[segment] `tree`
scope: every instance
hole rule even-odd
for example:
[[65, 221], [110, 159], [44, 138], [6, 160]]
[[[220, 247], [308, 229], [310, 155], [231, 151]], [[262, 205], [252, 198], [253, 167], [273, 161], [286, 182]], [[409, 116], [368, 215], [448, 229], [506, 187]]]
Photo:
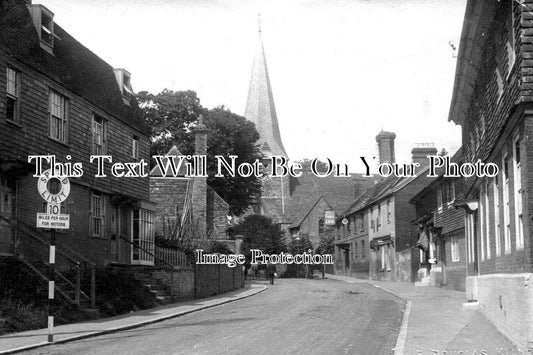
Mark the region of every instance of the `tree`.
[[156, 95], [144, 91], [137, 94], [137, 99], [147, 125], [151, 131], [151, 155], [166, 154], [175, 143], [181, 151], [182, 143], [191, 140], [190, 129], [193, 124], [197, 120], [199, 115], [204, 110], [195, 91], [179, 91], [175, 92], [170, 90], [165, 89]]
[[[215, 177], [217, 170], [217, 162], [214, 155], [221, 155], [230, 163], [230, 155], [238, 156], [235, 160], [235, 166], [245, 163], [251, 164], [257, 160], [261, 162], [261, 154], [255, 144], [259, 137], [254, 124], [243, 117], [235, 114], [223, 107], [219, 107], [205, 111], [205, 123], [208, 130], [207, 161], [208, 179], [208, 185], [216, 191], [230, 206], [230, 212], [234, 215], [240, 215], [247, 210], [249, 206], [255, 204], [259, 198], [261, 189], [261, 180], [253, 175], [246, 177], [237, 174], [233, 177], [223, 170], [224, 177]], [[194, 150], [194, 144], [193, 140], [187, 140], [188, 146], [183, 150], [191, 155]]]
[[243, 163], [253, 163], [262, 156], [255, 144], [259, 137], [254, 124], [222, 107], [218, 107], [210, 110], [203, 108], [197, 95], [194, 91], [172, 91], [164, 89], [161, 93], [154, 95], [147, 92], [138, 93], [138, 100], [147, 125], [151, 128], [151, 155], [165, 155], [175, 144], [184, 155], [194, 154], [194, 137], [192, 131], [201, 112], [205, 117], [205, 124], [208, 130], [207, 161], [208, 177], [207, 182], [230, 206], [230, 213], [234, 215], [240, 215], [259, 199], [261, 184], [260, 179], [253, 175], [249, 177], [236, 176], [215, 177], [217, 167], [215, 155], [220, 155], [229, 160], [229, 155], [236, 155], [236, 165]]
[[249, 257], [251, 249], [258, 249], [267, 254], [277, 254], [283, 251], [286, 251], [286, 249], [282, 233], [278, 225], [273, 223], [271, 218], [260, 215], [248, 215], [232, 229], [232, 235], [244, 235], [242, 250], [243, 254]]
[[316, 248], [315, 253], [320, 254], [333, 254], [334, 252], [334, 242], [335, 238], [334, 234], [330, 233], [332, 234], [326, 235], [327, 236], [321, 238], [320, 241], [319, 246]]

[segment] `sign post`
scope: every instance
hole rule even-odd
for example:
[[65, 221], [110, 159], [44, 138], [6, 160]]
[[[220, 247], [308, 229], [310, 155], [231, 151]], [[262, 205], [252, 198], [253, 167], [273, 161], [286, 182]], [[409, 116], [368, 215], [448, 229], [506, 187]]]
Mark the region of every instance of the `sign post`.
[[50, 228], [51, 232], [50, 239], [49, 266], [49, 273], [48, 277], [49, 281], [48, 290], [47, 322], [48, 326], [48, 342], [53, 342], [54, 330], [55, 297], [55, 269], [56, 229], [69, 229], [69, 214], [61, 214], [61, 203], [65, 201], [70, 192], [70, 183], [67, 177], [52, 175], [52, 170], [48, 169], [39, 177], [38, 184], [38, 191], [42, 198], [48, 203], [46, 213], [37, 213], [37, 228]]

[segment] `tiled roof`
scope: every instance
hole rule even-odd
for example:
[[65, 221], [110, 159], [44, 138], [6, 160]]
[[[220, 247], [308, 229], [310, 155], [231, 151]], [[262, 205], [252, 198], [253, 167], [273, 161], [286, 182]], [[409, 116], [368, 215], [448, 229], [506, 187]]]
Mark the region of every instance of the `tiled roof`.
[[293, 224], [295, 223], [308, 213], [322, 196], [338, 214], [341, 213], [352, 204], [355, 198], [369, 186], [373, 182], [372, 178], [365, 178], [360, 174], [353, 174], [349, 177], [339, 177], [329, 176], [321, 178], [310, 172], [303, 172], [302, 176], [295, 178], [291, 178], [291, 196], [287, 203], [286, 220]]
[[[174, 157], [178, 156], [182, 156], [182, 154], [176, 146], [175, 145], [164, 155]], [[156, 164], [152, 169], [150, 172], [150, 176], [155, 177], [162, 177], [163, 175], [158, 165]], [[185, 159], [179, 168], [178, 175], [179, 176], [185, 176], [186, 172], [185, 163]], [[170, 168], [169, 168], [166, 173], [165, 177], [173, 177], [172, 172]], [[162, 162], [164, 166], [166, 166], [168, 158], [161, 158]], [[178, 162], [176, 159], [175, 163], [177, 166]]]
[[244, 116], [250, 121], [254, 123], [259, 134], [260, 138], [257, 143], [265, 153], [281, 156], [287, 156], [285, 149], [282, 142], [279, 127], [269, 75], [262, 40], [260, 36], [253, 66], [248, 95]]
[[4, 2], [0, 7], [0, 50], [15, 60], [30, 66], [73, 93], [80, 96], [99, 108], [114, 116], [126, 124], [139, 130], [145, 134], [147, 131], [136, 104], [134, 102], [131, 107], [125, 104], [112, 67], [76, 40], [58, 25], [54, 23], [54, 32], [59, 38], [54, 39], [53, 55], [41, 48], [39, 38], [29, 11], [23, 1]]

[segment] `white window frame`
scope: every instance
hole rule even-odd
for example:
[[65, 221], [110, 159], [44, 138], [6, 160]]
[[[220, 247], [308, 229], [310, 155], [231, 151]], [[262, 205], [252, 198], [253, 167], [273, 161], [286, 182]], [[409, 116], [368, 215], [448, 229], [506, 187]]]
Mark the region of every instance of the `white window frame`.
[[[506, 152], [502, 157], [503, 185], [502, 187], [503, 191], [504, 227], [504, 253], [508, 255], [511, 251], [511, 242], [510, 219], [509, 192], [509, 162], [506, 161], [508, 157]], [[507, 165], [507, 172], [504, 170]]]
[[457, 236], [453, 236], [450, 238], [451, 252], [451, 256], [452, 262], [456, 262], [460, 261], [459, 248], [458, 242], [458, 238]]
[[487, 260], [491, 258], [490, 239], [490, 206], [489, 202], [490, 198], [489, 186], [488, 181], [485, 181], [484, 186], [484, 205], [483, 203], [484, 211], [484, 216], [485, 218], [483, 222], [485, 226], [485, 233], [486, 253], [486, 258]]
[[68, 99], [63, 95], [53, 90], [50, 90], [49, 99], [49, 137], [54, 140], [64, 143], [67, 143], [68, 121]]
[[500, 215], [499, 191], [498, 175], [497, 175], [492, 179], [493, 191], [493, 212], [494, 220], [495, 252], [496, 256], [501, 256], [501, 238]]
[[437, 191], [437, 209], [438, 213], [441, 213], [443, 210], [443, 191], [442, 184], [443, 183], [439, 184]]
[[139, 137], [135, 136], [133, 136], [132, 139], [132, 158], [138, 160], [139, 158], [139, 146], [140, 140], [139, 142]]
[[106, 139], [107, 127], [107, 123], [105, 119], [97, 115], [93, 115], [92, 128], [92, 138], [93, 136], [92, 143], [93, 141], [92, 151], [94, 155], [101, 155], [106, 154], [106, 145], [107, 141]]
[[517, 250], [524, 248], [523, 219], [523, 200], [522, 196], [523, 192], [522, 190], [521, 173], [521, 157], [517, 155], [516, 147], [518, 144], [519, 150], [518, 154], [522, 155], [521, 154], [522, 149], [521, 144], [521, 140], [518, 134], [514, 137], [512, 149], [513, 153], [513, 181], [514, 189], [513, 194], [514, 206], [516, 246]]
[[104, 195], [92, 191], [91, 196], [91, 201], [90, 205], [91, 211], [90, 210], [91, 232], [91, 236], [96, 237], [105, 237], [105, 202]]
[[484, 222], [485, 220], [485, 187], [483, 183], [481, 186], [479, 198], [479, 216], [480, 238], [480, 248], [481, 246], [480, 255], [480, 261], [484, 261], [485, 259], [485, 249], [486, 231], [486, 227]]

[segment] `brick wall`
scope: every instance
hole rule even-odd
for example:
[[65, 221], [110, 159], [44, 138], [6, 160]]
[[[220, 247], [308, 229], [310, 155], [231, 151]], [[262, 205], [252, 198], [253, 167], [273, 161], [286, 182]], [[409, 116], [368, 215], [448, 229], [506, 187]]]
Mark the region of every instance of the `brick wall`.
[[210, 296], [240, 288], [244, 286], [244, 272], [242, 266], [237, 265], [236, 267], [231, 268], [226, 265], [207, 265], [195, 264], [195, 286], [196, 294], [195, 298], [201, 298]]

